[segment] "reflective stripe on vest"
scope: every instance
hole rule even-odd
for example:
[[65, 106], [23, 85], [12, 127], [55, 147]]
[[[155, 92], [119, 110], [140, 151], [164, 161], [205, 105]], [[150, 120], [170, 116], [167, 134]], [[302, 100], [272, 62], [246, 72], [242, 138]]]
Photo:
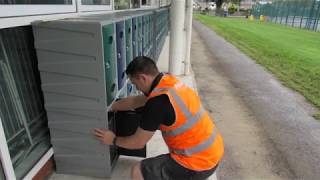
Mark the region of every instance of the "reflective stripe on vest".
[[172, 88], [156, 88], [152, 91], [155, 92], [159, 92], [166, 91], [166, 90], [170, 92], [171, 96], [172, 95], [179, 106], [184, 114], [187, 118], [192, 116], [192, 113], [188, 110], [186, 106], [182, 100]]
[[202, 116], [205, 112], [204, 108], [201, 105], [197, 113], [194, 114], [196, 115], [192, 115], [192, 113], [188, 110], [186, 106], [180, 97], [176, 94], [175, 90], [174, 90], [170, 88], [156, 88], [155, 87], [154, 92], [161, 92], [167, 90], [169, 91], [171, 95], [172, 95], [186, 117], [187, 121], [186, 123], [179, 127], [174, 130], [164, 131], [161, 133], [165, 136], [175, 136], [182, 133], [187, 130], [191, 128]]
[[[177, 94], [175, 90], [171, 88], [156, 88], [152, 91], [155, 92], [160, 92], [167, 91], [172, 95], [174, 99], [177, 103], [184, 114], [187, 120], [186, 123], [179, 127], [174, 130], [164, 131], [161, 133], [165, 136], [175, 136], [180, 134], [191, 128], [195, 124], [200, 120], [202, 116], [205, 112], [204, 108], [201, 105], [197, 113], [194, 115], [189, 111], [185, 104], [182, 100]], [[203, 150], [208, 148], [214, 142], [217, 135], [217, 130], [214, 130], [210, 137], [210, 138], [205, 141], [194, 147], [189, 148], [185, 149], [170, 149], [171, 152], [181, 155], [190, 156], [194, 153], [199, 152]]]
[[210, 138], [198, 145], [194, 147], [182, 150], [176, 149], [170, 149], [170, 151], [180, 155], [182, 155], [190, 156], [194, 153], [199, 152], [210, 147], [210, 145], [214, 142], [217, 135], [217, 130], [215, 129], [211, 136], [210, 137]]

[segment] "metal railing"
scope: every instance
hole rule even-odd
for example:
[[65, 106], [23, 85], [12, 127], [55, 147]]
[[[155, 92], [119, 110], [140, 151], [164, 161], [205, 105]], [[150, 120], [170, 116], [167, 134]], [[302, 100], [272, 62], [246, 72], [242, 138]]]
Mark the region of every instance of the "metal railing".
[[302, 28], [315, 31], [319, 31], [320, 29], [319, 21], [320, 17], [320, 0], [276, 0], [271, 3], [261, 4], [256, 4], [252, 9], [252, 14], [257, 17], [263, 15], [267, 17], [268, 21], [276, 23], [283, 24], [294, 27]]

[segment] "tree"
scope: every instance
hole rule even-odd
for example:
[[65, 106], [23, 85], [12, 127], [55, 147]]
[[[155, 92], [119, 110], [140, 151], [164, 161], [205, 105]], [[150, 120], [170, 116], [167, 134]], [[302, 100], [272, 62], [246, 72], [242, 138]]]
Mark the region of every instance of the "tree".
[[220, 9], [222, 5], [222, 3], [225, 1], [223, 0], [215, 0], [215, 2], [218, 10], [219, 9]]

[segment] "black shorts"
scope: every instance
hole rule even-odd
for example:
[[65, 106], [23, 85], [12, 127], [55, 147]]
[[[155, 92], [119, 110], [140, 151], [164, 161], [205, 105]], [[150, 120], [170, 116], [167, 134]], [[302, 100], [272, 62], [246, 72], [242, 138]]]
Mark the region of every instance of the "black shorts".
[[164, 154], [156, 157], [150, 158], [145, 159], [141, 161], [141, 171], [144, 178], [144, 180], [198, 180], [204, 180], [212, 175], [215, 171], [217, 166], [209, 170], [201, 171], [194, 171], [186, 168], [177, 163], [174, 159], [171, 158], [169, 154]]

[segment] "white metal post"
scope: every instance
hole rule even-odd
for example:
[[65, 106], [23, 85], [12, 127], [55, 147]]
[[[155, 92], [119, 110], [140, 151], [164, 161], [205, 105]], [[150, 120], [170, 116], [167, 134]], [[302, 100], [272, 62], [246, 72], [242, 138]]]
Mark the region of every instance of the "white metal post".
[[171, 4], [170, 17], [170, 24], [171, 28], [170, 33], [169, 64], [169, 72], [174, 75], [181, 75], [182, 73], [182, 63], [184, 59], [185, 46], [184, 41], [185, 43], [185, 34], [184, 30], [185, 14], [185, 0], [173, 0]]
[[10, 156], [10, 155], [6, 139], [4, 132], [4, 129], [3, 129], [1, 117], [0, 118], [0, 155], [1, 161], [5, 175], [7, 180], [15, 180], [16, 178], [14, 170]]
[[186, 29], [186, 54], [184, 68], [184, 74], [186, 75], [190, 74], [190, 54], [191, 50], [192, 32], [192, 25], [193, 7], [193, 0], [187, 0], [186, 18]]

